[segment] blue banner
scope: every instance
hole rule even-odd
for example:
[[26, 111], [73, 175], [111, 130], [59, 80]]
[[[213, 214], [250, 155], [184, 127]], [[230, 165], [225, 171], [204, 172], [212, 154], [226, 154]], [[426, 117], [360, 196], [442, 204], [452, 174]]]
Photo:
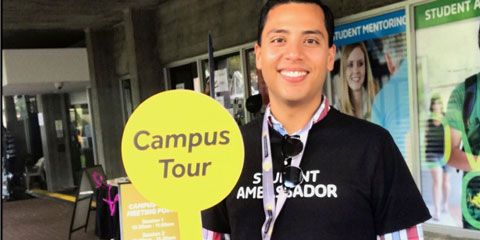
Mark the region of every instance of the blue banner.
[[337, 47], [353, 43], [370, 39], [380, 38], [384, 36], [405, 32], [407, 19], [406, 20], [405, 10], [400, 10], [394, 12], [347, 24], [336, 26], [334, 38], [334, 42]]

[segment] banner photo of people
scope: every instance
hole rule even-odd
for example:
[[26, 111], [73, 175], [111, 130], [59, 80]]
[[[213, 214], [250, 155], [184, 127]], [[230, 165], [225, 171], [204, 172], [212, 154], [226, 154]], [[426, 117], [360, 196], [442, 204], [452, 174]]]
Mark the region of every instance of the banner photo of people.
[[433, 218], [428, 223], [476, 230], [480, 230], [480, 161], [478, 157], [480, 149], [480, 23], [480, 0], [465, 1], [453, 0], [444, 0], [424, 4], [416, 6], [414, 10], [415, 18], [415, 33], [418, 93], [419, 138], [421, 162], [422, 194]]
[[411, 159], [407, 154], [408, 141], [410, 129], [410, 120], [408, 74], [408, 66], [406, 56], [406, 19], [405, 10], [399, 10], [393, 12], [351, 23], [336, 26], [334, 41], [337, 47], [336, 61], [330, 77], [332, 85], [332, 104], [342, 112], [359, 118], [371, 121], [387, 129], [393, 137], [409, 166]]

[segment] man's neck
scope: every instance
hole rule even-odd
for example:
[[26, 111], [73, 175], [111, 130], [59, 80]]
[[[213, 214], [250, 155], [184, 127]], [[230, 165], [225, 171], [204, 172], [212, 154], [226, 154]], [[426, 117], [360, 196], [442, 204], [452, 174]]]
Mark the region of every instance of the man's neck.
[[270, 106], [271, 112], [275, 119], [280, 122], [288, 134], [292, 134], [304, 128], [313, 115], [320, 105], [322, 97], [320, 94], [320, 97], [308, 102], [304, 103], [293, 103], [281, 102], [273, 100], [270, 101]]

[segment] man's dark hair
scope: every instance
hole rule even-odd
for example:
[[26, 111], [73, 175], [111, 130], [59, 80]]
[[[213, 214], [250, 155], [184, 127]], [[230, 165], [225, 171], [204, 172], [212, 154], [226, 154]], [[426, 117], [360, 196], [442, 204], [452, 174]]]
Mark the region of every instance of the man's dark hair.
[[324, 4], [319, 0], [268, 0], [265, 4], [261, 10], [260, 16], [258, 24], [258, 30], [257, 41], [260, 46], [261, 44], [261, 37], [267, 18], [267, 16], [271, 9], [278, 5], [290, 3], [310, 3], [318, 5], [322, 9], [324, 13], [325, 19], [324, 18], [325, 25], [328, 35], [328, 44], [330, 48], [333, 44], [334, 26], [334, 17], [332, 12], [328, 6]]

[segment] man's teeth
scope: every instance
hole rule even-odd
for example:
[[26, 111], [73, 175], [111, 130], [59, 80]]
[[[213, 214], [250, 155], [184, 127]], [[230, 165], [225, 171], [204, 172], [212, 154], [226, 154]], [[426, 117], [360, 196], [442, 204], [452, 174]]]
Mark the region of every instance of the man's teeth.
[[289, 77], [298, 77], [305, 76], [306, 74], [306, 72], [302, 71], [282, 71], [281, 74], [286, 76]]

